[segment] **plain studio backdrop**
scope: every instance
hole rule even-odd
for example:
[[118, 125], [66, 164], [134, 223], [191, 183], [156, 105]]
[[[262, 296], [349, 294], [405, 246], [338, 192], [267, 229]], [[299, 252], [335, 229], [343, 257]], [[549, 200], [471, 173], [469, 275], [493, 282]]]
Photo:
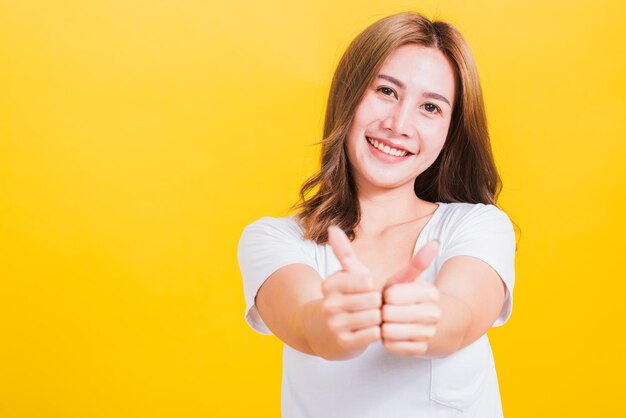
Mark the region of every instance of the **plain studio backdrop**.
[[0, 413], [1, 417], [275, 417], [279, 415], [281, 345], [276, 338], [259, 336], [245, 325], [243, 295], [235, 248], [244, 225], [264, 215], [284, 216], [296, 199], [300, 184], [317, 169], [324, 107], [334, 68], [350, 40], [370, 23], [391, 13], [412, 9], [457, 25], [473, 51], [483, 85], [493, 146], [504, 185], [500, 204], [520, 228], [513, 318], [504, 327], [490, 331], [506, 417], [616, 416], [623, 393], [623, 329], [626, 275], [624, 271], [626, 124], [626, 4], [622, 1], [278, 1], [0, 1]]

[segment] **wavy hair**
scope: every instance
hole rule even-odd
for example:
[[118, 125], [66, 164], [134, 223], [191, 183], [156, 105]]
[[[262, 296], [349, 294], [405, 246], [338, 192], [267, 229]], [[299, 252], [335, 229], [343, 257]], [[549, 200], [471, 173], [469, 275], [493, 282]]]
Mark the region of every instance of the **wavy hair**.
[[341, 227], [350, 238], [354, 239], [354, 231], [360, 220], [360, 209], [355, 184], [351, 173], [345, 145], [352, 118], [365, 91], [375, 78], [390, 53], [400, 46], [412, 44], [439, 49], [450, 62], [455, 72], [456, 95], [448, 134], [441, 152], [433, 164], [416, 178], [414, 188], [417, 198], [433, 202], [460, 202], [494, 204], [501, 189], [501, 181], [494, 162], [489, 139], [485, 110], [479, 78], [470, 50], [459, 32], [449, 23], [430, 20], [417, 13], [405, 12], [383, 18], [370, 25], [353, 40], [342, 57], [334, 74], [327, 103], [321, 153], [321, 169], [303, 184], [300, 191], [300, 201], [294, 206], [298, 211], [297, 217], [304, 230], [304, 237], [320, 244], [327, 243], [327, 228], [332, 224]]

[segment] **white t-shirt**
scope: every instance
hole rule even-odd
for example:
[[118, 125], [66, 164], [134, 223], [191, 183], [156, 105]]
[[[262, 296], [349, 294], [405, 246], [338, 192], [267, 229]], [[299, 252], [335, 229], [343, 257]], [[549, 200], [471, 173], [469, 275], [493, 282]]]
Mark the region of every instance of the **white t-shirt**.
[[[495, 367], [487, 335], [483, 335], [477, 341], [447, 357], [435, 359], [426, 359], [397, 355], [385, 350], [380, 342], [372, 344], [359, 357], [344, 361], [329, 361], [297, 351], [285, 344], [283, 354], [282, 413], [284, 417], [338, 418], [455, 417], [459, 416], [483, 418], [502, 417], [502, 411]], [[458, 203], [438, 203], [438, 207], [418, 237], [414, 253], [431, 240], [439, 240], [439, 255], [421, 277], [433, 283], [443, 263], [451, 257], [461, 255], [477, 257], [490, 265], [499, 275], [506, 286], [506, 300], [501, 313], [494, 326], [502, 325], [511, 314], [514, 276], [515, 235], [510, 221], [506, 214], [493, 205]], [[273, 272], [289, 264], [299, 263], [308, 265], [315, 269], [323, 279], [340, 270], [340, 264], [329, 245], [319, 245], [312, 241], [303, 239], [303, 231], [294, 217], [280, 218], [265, 217], [246, 227], [239, 242], [238, 254], [246, 302], [246, 320], [253, 329], [264, 334], [272, 334], [259, 315], [254, 303], [258, 289]]]

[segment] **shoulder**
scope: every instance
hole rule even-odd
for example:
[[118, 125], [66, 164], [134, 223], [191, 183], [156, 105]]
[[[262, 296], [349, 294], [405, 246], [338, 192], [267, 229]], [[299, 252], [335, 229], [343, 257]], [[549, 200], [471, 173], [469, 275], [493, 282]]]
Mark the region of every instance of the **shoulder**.
[[248, 225], [243, 229], [239, 242], [239, 249], [240, 253], [246, 251], [256, 253], [263, 251], [269, 251], [273, 254], [278, 255], [286, 251], [290, 252], [296, 250], [309, 252], [312, 242], [304, 240], [304, 232], [296, 218], [292, 216], [279, 218], [271, 217], [264, 217], [257, 220]]
[[444, 224], [449, 227], [453, 228], [468, 224], [480, 224], [481, 226], [492, 225], [499, 225], [508, 228], [513, 226], [508, 216], [503, 210], [492, 204], [485, 204], [479, 203], [475, 204], [469, 203], [440, 203], [441, 206], [440, 211], [439, 222]]
[[[267, 270], [273, 271], [278, 267], [292, 263], [302, 263], [314, 265], [314, 254], [311, 250], [309, 242], [303, 239], [303, 231], [296, 219], [292, 217], [279, 218], [265, 217], [250, 224], [244, 228], [238, 246], [238, 258], [240, 266], [245, 273], [249, 270], [256, 272]], [[263, 276], [264, 280], [269, 274]]]
[[442, 211], [448, 216], [456, 217], [477, 216], [477, 215], [482, 216], [507, 217], [504, 211], [492, 204], [474, 203], [439, 203], [443, 206]]
[[515, 234], [513, 225], [506, 213], [495, 205], [487, 204], [453, 203], [440, 203], [440, 207], [433, 218], [429, 231], [432, 239], [438, 239], [445, 245], [474, 242], [479, 243], [491, 242], [506, 243], [506, 247], [515, 247]]
[[488, 260], [494, 259], [503, 260], [511, 260], [515, 253], [516, 243], [515, 235], [512, 223], [506, 213], [494, 205], [459, 203], [452, 203], [443, 205], [437, 224], [433, 226], [435, 237], [440, 240], [442, 257], [446, 259], [456, 255], [469, 255]]
[[309, 248], [310, 244], [303, 240], [303, 231], [294, 217], [277, 218], [269, 217], [263, 217], [245, 227], [239, 240], [237, 256], [240, 270], [243, 279], [246, 302], [246, 319], [253, 328], [262, 333], [270, 333], [257, 311], [255, 304], [255, 299], [259, 289], [268, 278], [279, 269], [290, 264], [306, 264], [315, 269], [316, 265], [314, 254]]
[[513, 225], [505, 212], [494, 205], [460, 203], [444, 204], [439, 225], [441, 251], [438, 260], [439, 266], [454, 256], [470, 256], [483, 261], [495, 271], [506, 286], [506, 299], [501, 311], [500, 315], [493, 325], [497, 326], [501, 325], [510, 317], [512, 306], [512, 293], [515, 281], [515, 264], [516, 241]]
[[274, 217], [264, 217], [257, 220], [246, 226], [242, 233], [242, 239], [251, 236], [263, 236], [269, 239], [275, 238], [282, 239], [298, 240], [303, 241], [303, 230], [295, 217], [291, 216], [292, 217], [282, 217], [278, 218]]

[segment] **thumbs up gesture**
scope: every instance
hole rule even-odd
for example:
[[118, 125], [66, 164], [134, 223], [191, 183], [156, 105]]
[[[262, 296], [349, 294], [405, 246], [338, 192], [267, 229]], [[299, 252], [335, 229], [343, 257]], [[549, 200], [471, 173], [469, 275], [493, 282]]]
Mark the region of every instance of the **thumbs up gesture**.
[[383, 305], [381, 311], [382, 321], [381, 334], [385, 348], [394, 353], [405, 355], [422, 355], [426, 353], [429, 342], [435, 334], [441, 315], [439, 303], [439, 290], [433, 285], [420, 277], [437, 255], [438, 247], [438, 241], [431, 241], [426, 244], [413, 258], [407, 267], [394, 275], [387, 280], [383, 294]]
[[329, 277], [322, 283], [322, 290], [324, 297], [322, 304], [322, 310], [326, 318], [326, 323], [339, 346], [347, 350], [363, 350], [371, 343], [381, 338], [381, 314], [382, 294], [381, 289], [376, 289], [374, 279], [366, 266], [358, 259], [348, 238], [340, 228], [331, 226], [328, 230], [329, 242], [343, 269]]
[[377, 285], [369, 270], [357, 257], [350, 241], [340, 228], [329, 227], [329, 243], [342, 266], [342, 270], [327, 278], [323, 284], [324, 299], [322, 304], [328, 326], [340, 346], [347, 349], [364, 349], [371, 343], [381, 338], [386, 349], [395, 353], [405, 355], [421, 355], [426, 352], [429, 340], [434, 336], [441, 313], [439, 306], [439, 290], [434, 286], [419, 277], [437, 255], [438, 242], [429, 242], [414, 256], [409, 265], [386, 280], [383, 287]]

